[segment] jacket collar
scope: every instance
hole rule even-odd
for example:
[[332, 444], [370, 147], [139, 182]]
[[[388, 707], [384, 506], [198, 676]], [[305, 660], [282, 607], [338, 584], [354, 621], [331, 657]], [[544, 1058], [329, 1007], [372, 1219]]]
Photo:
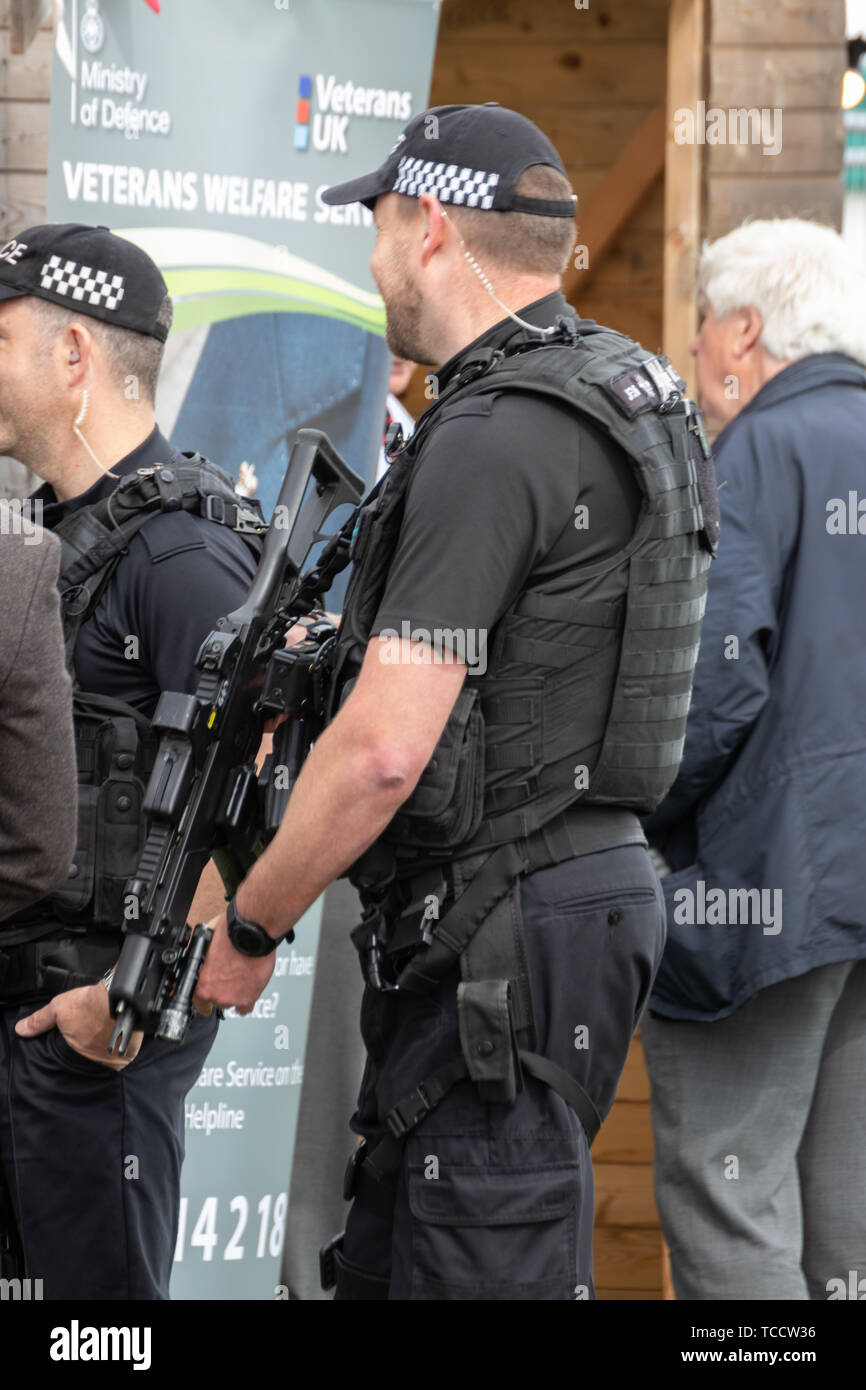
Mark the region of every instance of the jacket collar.
[[851, 358], [841, 353], [813, 354], [796, 360], [763, 385], [753, 398], [743, 408], [735, 419], [776, 405], [810, 390], [833, 384], [850, 384], [866, 388], [866, 369]]
[[[505, 317], [451, 357], [435, 374], [440, 392], [457, 374], [466, 361], [485, 349], [495, 350], [503, 347], [513, 338], [524, 337], [524, 330], [509, 317]], [[558, 314], [576, 317], [573, 309], [560, 291], [555, 291], [516, 311], [518, 315], [534, 326], [541, 328], [553, 325]]]

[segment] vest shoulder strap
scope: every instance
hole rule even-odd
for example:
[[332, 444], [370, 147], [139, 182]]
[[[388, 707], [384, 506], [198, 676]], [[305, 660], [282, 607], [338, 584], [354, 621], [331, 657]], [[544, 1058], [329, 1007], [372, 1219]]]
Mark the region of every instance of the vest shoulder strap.
[[155, 515], [178, 510], [191, 512], [238, 532], [258, 555], [267, 526], [258, 500], [244, 498], [236, 493], [229, 475], [199, 454], [183, 454], [174, 449], [169, 460], [125, 476], [111, 493], [91, 505], [77, 509], [53, 529], [61, 543], [60, 589], [67, 661], [70, 666], [78, 632], [97, 605], [121, 557], [127, 553], [131, 540]]

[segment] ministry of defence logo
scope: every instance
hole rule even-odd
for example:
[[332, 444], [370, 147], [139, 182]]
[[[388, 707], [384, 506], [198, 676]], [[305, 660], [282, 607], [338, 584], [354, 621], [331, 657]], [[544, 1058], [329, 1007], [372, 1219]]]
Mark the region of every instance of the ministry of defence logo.
[[99, 11], [99, 0], [86, 0], [86, 11], [82, 19], [80, 27], [80, 35], [83, 46], [90, 53], [96, 53], [103, 47], [105, 36], [104, 22]]

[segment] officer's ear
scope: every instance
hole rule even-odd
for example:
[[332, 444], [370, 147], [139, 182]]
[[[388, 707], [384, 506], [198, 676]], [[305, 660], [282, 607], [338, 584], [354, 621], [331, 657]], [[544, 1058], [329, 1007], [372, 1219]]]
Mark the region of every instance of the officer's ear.
[[86, 326], [74, 320], [65, 330], [62, 336], [61, 362], [71, 386], [78, 386], [87, 378], [92, 367], [92, 360], [94, 340]]
[[448, 228], [444, 210], [438, 200], [433, 195], [423, 194], [418, 200], [421, 214], [422, 238], [421, 264], [425, 269], [435, 254], [444, 248], [448, 232]]

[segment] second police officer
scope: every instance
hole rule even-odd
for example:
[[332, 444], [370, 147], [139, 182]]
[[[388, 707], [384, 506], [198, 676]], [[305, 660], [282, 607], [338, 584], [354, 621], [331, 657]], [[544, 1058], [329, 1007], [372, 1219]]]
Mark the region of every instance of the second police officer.
[[334, 654], [330, 722], [305, 763], [277, 837], [221, 917], [199, 982], [200, 999], [249, 1006], [270, 978], [274, 946], [332, 879], [348, 870], [366, 908], [354, 935], [366, 981], [362, 1027], [368, 1058], [353, 1127], [363, 1139], [348, 1169], [346, 1193], [353, 1198], [345, 1235], [323, 1252], [323, 1274], [341, 1299], [570, 1299], [592, 1297], [593, 1179], [588, 1147], [609, 1107], [664, 945], [664, 907], [639, 822], [670, 786], [679, 764], [716, 524], [712, 470], [699, 416], [670, 365], [622, 336], [576, 317], [560, 291], [574, 236], [574, 199], [557, 152], [543, 133], [519, 114], [490, 105], [438, 107], [412, 120], [379, 170], [326, 192], [328, 203], [362, 202], [373, 209], [378, 238], [370, 266], [386, 305], [388, 346], [403, 358], [444, 364], [433, 377], [435, 398], [353, 526], [353, 568]]
[[[196, 1017], [182, 1050], [148, 1038], [121, 1059], [105, 1050], [112, 1024], [103, 978], [117, 960], [124, 917], [124, 884], [136, 866], [144, 835], [142, 801], [157, 743], [149, 722], [162, 690], [191, 691], [197, 650], [218, 619], [238, 606], [255, 571], [261, 510], [234, 494], [231, 478], [197, 456], [179, 455], [155, 424], [154, 395], [173, 308], [157, 266], [142, 250], [103, 227], [65, 224], [34, 227], [18, 235], [0, 262], [0, 452], [15, 456], [46, 481], [34, 497], [42, 508], [42, 521], [61, 540], [60, 585], [67, 657], [74, 680], [74, 717], [78, 771], [78, 843], [65, 881], [53, 894], [2, 923], [0, 935], [0, 1163], [14, 1212], [20, 1260], [48, 1299], [167, 1299], [179, 1209], [185, 1099], [215, 1038], [217, 1019]], [[52, 749], [45, 747], [41, 775], [52, 778]], [[213, 883], [204, 894], [213, 912], [221, 894]]]

